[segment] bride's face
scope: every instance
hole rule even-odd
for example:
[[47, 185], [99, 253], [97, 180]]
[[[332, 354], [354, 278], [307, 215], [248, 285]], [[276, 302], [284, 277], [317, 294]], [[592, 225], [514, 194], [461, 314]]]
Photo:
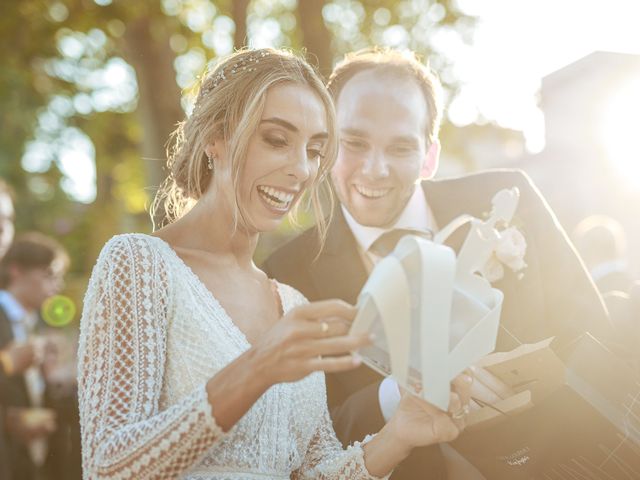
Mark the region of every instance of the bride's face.
[[319, 96], [308, 86], [295, 83], [283, 83], [268, 89], [264, 108], [258, 128], [249, 141], [246, 159], [242, 169], [237, 193], [238, 203], [244, 225], [251, 231], [260, 232], [274, 230], [284, 217], [298, 201], [303, 193], [315, 180], [322, 160], [328, 135], [325, 108]]

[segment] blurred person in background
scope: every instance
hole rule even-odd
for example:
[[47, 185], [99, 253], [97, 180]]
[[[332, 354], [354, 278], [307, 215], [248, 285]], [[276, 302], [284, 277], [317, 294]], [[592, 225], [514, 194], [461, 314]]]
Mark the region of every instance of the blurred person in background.
[[[23, 364], [30, 365], [33, 354], [33, 349], [19, 347], [16, 349], [12, 344], [0, 350], [0, 478], [8, 480], [11, 480], [9, 468], [9, 458], [7, 452], [5, 436], [5, 397], [6, 387], [5, 382], [7, 377], [12, 375], [21, 368]], [[1, 261], [13, 241], [14, 233], [14, 217], [15, 215], [11, 191], [8, 185], [4, 180], [0, 178], [0, 259]], [[31, 350], [25, 355], [21, 355], [15, 356], [16, 352]], [[21, 361], [26, 357], [26, 362]]]
[[[1, 349], [0, 350], [0, 479], [5, 480], [10, 480], [14, 478], [11, 473], [10, 462], [10, 454], [8, 450], [6, 435], [5, 413], [6, 394], [8, 390], [7, 380], [16, 375], [19, 375], [23, 373], [34, 364], [35, 355], [33, 345], [28, 343], [22, 344], [13, 343]], [[20, 423], [20, 417], [16, 418], [16, 411], [10, 411], [12, 415], [9, 422], [11, 426], [13, 434], [16, 434], [22, 427]]]
[[601, 293], [617, 334], [616, 345], [609, 345], [617, 354], [634, 362], [636, 366], [640, 366], [637, 353], [640, 334], [638, 323], [640, 316], [638, 309], [639, 286], [634, 286], [634, 279], [629, 269], [627, 253], [627, 240], [625, 232], [621, 224], [611, 216], [595, 214], [587, 217], [580, 221], [573, 231], [574, 243], [586, 266], [591, 277]]
[[640, 281], [637, 280], [631, 284], [627, 291], [615, 290], [611, 290], [604, 293], [603, 297], [613, 323], [617, 332], [617, 345], [610, 346], [618, 355], [631, 361], [633, 367], [640, 373]]
[[35, 334], [39, 319], [39, 311], [44, 301], [61, 290], [63, 276], [69, 264], [68, 255], [56, 240], [35, 232], [18, 236], [0, 262], [0, 349], [11, 348], [16, 345], [30, 345], [35, 351], [30, 363], [15, 371], [4, 380], [3, 398], [6, 406], [6, 429], [8, 433], [6, 438], [11, 473], [14, 479], [27, 480], [44, 478], [44, 463], [46, 455], [46, 439], [56, 428], [54, 410], [44, 408], [46, 381], [41, 360], [52, 357], [51, 344]]
[[628, 269], [627, 246], [626, 234], [621, 224], [613, 218], [605, 215], [591, 215], [580, 221], [573, 231], [573, 237], [575, 245], [583, 260], [591, 276], [601, 293], [616, 291], [628, 293], [634, 280]]

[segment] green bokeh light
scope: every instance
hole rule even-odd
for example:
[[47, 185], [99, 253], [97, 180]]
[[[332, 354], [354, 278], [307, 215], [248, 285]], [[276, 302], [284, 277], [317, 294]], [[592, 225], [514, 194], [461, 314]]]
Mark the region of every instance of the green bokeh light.
[[76, 305], [70, 298], [62, 295], [56, 295], [49, 298], [43, 303], [42, 310], [42, 319], [49, 325], [55, 327], [62, 327], [68, 325], [73, 319], [76, 313]]

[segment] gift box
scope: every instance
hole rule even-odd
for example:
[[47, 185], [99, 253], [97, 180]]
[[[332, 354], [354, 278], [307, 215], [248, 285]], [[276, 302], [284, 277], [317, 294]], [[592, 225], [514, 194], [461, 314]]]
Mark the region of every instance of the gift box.
[[467, 430], [451, 445], [489, 479], [545, 479], [640, 479], [640, 386], [632, 369], [589, 334], [585, 334], [558, 353], [551, 350], [551, 339], [532, 345], [523, 345], [512, 352], [489, 355], [482, 365], [516, 391], [514, 396], [469, 414]]

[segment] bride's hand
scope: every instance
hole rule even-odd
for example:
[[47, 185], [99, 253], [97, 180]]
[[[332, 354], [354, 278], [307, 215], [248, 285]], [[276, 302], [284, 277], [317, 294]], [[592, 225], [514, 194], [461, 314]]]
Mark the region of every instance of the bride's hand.
[[336, 300], [328, 300], [299, 306], [291, 310], [256, 341], [253, 346], [210, 378], [206, 386], [207, 394], [214, 418], [223, 431], [229, 431], [267, 390], [276, 383], [297, 381], [317, 370], [334, 372], [353, 368], [360, 363], [349, 353], [369, 343], [368, 336], [347, 336], [350, 325], [356, 313], [356, 309], [344, 302]]
[[352, 336], [347, 334], [356, 313], [356, 308], [340, 300], [327, 300], [301, 305], [291, 310], [279, 321], [254, 345], [252, 355], [255, 365], [263, 379], [270, 384], [300, 380], [314, 371], [336, 372], [353, 368], [359, 365], [360, 360], [349, 353], [371, 342], [367, 335]]

